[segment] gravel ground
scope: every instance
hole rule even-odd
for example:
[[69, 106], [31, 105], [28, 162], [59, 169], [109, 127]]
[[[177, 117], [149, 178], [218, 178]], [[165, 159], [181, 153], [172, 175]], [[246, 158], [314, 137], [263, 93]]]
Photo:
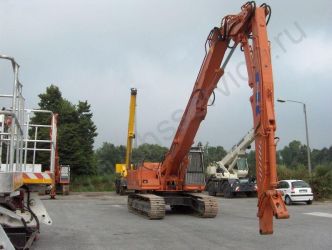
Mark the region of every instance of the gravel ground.
[[311, 205], [298, 204], [298, 205], [288, 206], [291, 218], [287, 220], [275, 220], [274, 235], [262, 236], [258, 234], [258, 220], [256, 216], [256, 198], [245, 198], [225, 199], [218, 196], [219, 206], [219, 213], [215, 219], [203, 219], [190, 215], [176, 214], [169, 212], [163, 220], [152, 221], [128, 212], [126, 205], [126, 197], [110, 193], [94, 193], [76, 194], [63, 197], [59, 196], [57, 200], [49, 200], [45, 197], [43, 201], [53, 221], [53, 226], [42, 226], [40, 239], [33, 244], [33, 249], [67, 250], [82, 249], [164, 249], [279, 249], [332, 249], [332, 202], [317, 203]]

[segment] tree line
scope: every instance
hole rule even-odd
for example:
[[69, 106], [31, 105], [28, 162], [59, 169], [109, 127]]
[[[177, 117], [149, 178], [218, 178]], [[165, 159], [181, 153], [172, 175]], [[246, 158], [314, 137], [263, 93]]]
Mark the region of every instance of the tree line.
[[[97, 135], [97, 129], [92, 119], [93, 115], [91, 111], [91, 105], [86, 101], [80, 101], [76, 104], [74, 104], [62, 97], [62, 93], [57, 86], [53, 85], [47, 87], [46, 92], [39, 95], [39, 109], [48, 110], [58, 114], [58, 118], [57, 122], [58, 126], [57, 135], [58, 151], [60, 164], [65, 165], [70, 165], [72, 175], [91, 175], [96, 174], [97, 170], [96, 162], [93, 145], [95, 138]], [[33, 118], [32, 116], [30, 123], [35, 124], [50, 124], [50, 118], [49, 114], [41, 113], [37, 113]], [[48, 167], [49, 163], [49, 153], [41, 152], [37, 152], [37, 163], [41, 163], [44, 167]], [[38, 139], [49, 139], [49, 128], [40, 128], [38, 134]], [[34, 131], [30, 130], [30, 137]], [[44, 147], [41, 144], [39, 148]]]
[[[296, 170], [307, 171], [307, 150], [305, 145], [301, 144], [301, 142], [294, 140], [282, 149], [277, 151], [277, 165], [280, 167], [285, 167], [292, 170]], [[102, 172], [107, 172], [112, 173], [114, 170], [115, 163], [123, 163], [125, 160], [125, 155], [126, 147], [122, 145], [116, 146], [113, 144], [105, 142], [95, 153], [98, 167]], [[160, 145], [150, 144], [143, 144], [138, 147], [133, 149], [133, 158], [132, 156], [133, 163], [137, 163], [141, 161], [147, 161], [160, 162], [167, 151], [169, 149]], [[316, 149], [311, 151], [312, 163], [313, 171], [318, 167], [326, 167], [332, 170], [332, 146], [330, 148]], [[210, 146], [208, 143], [203, 146], [204, 154], [204, 165], [207, 166], [212, 163], [221, 160], [228, 152], [221, 146]], [[250, 175], [255, 176], [255, 169], [256, 165], [255, 156], [255, 151], [252, 150], [247, 153], [247, 159], [250, 171]]]
[[[115, 168], [115, 164], [125, 162], [125, 155], [126, 147], [122, 145], [115, 145], [109, 142], [105, 142], [98, 149], [94, 150], [94, 141], [97, 134], [97, 129], [92, 119], [93, 117], [90, 104], [86, 101], [80, 101], [76, 104], [71, 103], [63, 97], [61, 92], [57, 86], [52, 85], [47, 88], [45, 93], [40, 94], [39, 108], [49, 110], [59, 114], [58, 127], [58, 148], [60, 160], [60, 164], [70, 165], [73, 178], [80, 176], [95, 176], [109, 174], [114, 174]], [[300, 178], [309, 180], [307, 168], [307, 146], [298, 141], [294, 140], [282, 149], [277, 151], [278, 174], [280, 179], [285, 178]], [[310, 181], [325, 182], [328, 187], [324, 192], [332, 192], [332, 146], [328, 148], [310, 150], [311, 154], [313, 171], [313, 175], [319, 177], [315, 180], [310, 177]], [[132, 160], [134, 164], [140, 162], [144, 161], [161, 162], [168, 149], [162, 146], [154, 144], [143, 144], [138, 147], [133, 149]], [[221, 160], [226, 155], [227, 151], [221, 146], [210, 146], [208, 143], [203, 146], [204, 152], [204, 162], [206, 167], [213, 162]], [[249, 175], [255, 176], [255, 150], [248, 151], [247, 157], [249, 168]], [[35, 124], [42, 123], [49, 119], [45, 114], [37, 114], [30, 121]], [[40, 162], [47, 165], [48, 159], [40, 151]], [[46, 139], [49, 132], [44, 131], [40, 139]]]
[[[307, 150], [307, 146], [296, 140], [294, 140], [282, 149], [277, 151], [276, 158], [278, 166], [287, 168], [293, 170], [301, 169], [303, 171], [307, 170], [308, 163]], [[312, 168], [314, 170], [318, 167], [324, 167], [332, 170], [332, 145], [328, 148], [316, 149], [310, 150]], [[256, 166], [255, 155], [255, 151], [251, 150], [248, 154], [247, 158], [249, 167], [250, 168], [250, 172], [254, 174], [255, 164]]]

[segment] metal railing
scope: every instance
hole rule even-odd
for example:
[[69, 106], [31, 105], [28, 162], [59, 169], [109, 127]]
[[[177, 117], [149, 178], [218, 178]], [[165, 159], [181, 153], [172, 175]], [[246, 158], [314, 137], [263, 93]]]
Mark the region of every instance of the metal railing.
[[[57, 129], [57, 114], [47, 110], [25, 109], [25, 99], [22, 94], [22, 85], [18, 79], [19, 67], [14, 58], [0, 54], [0, 60], [7, 60], [11, 62], [14, 75], [12, 86], [12, 94], [0, 93], [0, 104], [6, 103], [6, 107], [0, 108], [0, 162], [1, 166], [0, 177], [0, 190], [12, 190], [20, 185], [16, 184], [21, 182], [23, 172], [35, 172], [35, 165], [42, 165], [50, 164], [46, 168], [50, 173], [54, 174], [55, 168]], [[40, 122], [30, 122], [35, 119], [32, 118], [45, 113], [45, 117], [37, 120], [43, 120], [42, 124], [36, 124]], [[43, 158], [43, 162], [38, 158], [39, 152], [45, 152]], [[49, 159], [47, 154], [45, 153], [49, 153]], [[28, 170], [27, 166], [31, 167]]]
[[[35, 170], [37, 152], [49, 152], [50, 165], [48, 170], [52, 173], [54, 173], [55, 163], [55, 157], [57, 134], [57, 115], [51, 111], [45, 110], [38, 110], [34, 109], [32, 110], [26, 109], [26, 123], [24, 124], [26, 137], [24, 141], [24, 165], [23, 172], [27, 171], [26, 167], [29, 162], [28, 159], [28, 152], [31, 151], [32, 153], [32, 158], [31, 162], [32, 166], [32, 172], [36, 171]], [[43, 124], [31, 124], [30, 122], [32, 115], [40, 114], [42, 113], [49, 114], [48, 121]], [[40, 138], [39, 133], [41, 129], [49, 129], [49, 139], [44, 139]], [[33, 147], [28, 146], [32, 143]], [[28, 134], [30, 130], [30, 135]], [[32, 140], [30, 136], [33, 138]]]
[[25, 100], [22, 94], [22, 85], [19, 81], [18, 76], [19, 66], [15, 59], [11, 57], [3, 55], [0, 55], [0, 59], [7, 60], [11, 62], [13, 70], [14, 76], [13, 86], [12, 90], [12, 94], [0, 94], [0, 99], [5, 99], [11, 103], [11, 107], [7, 108], [3, 107], [0, 111], [1, 120], [0, 139], [0, 158], [1, 164], [3, 161], [2, 156], [4, 145], [6, 145], [6, 152], [4, 155], [6, 156], [5, 163], [6, 164], [5, 169], [6, 172], [14, 172], [14, 164], [16, 171], [20, 172], [22, 168], [23, 156], [23, 151], [24, 133], [22, 125], [24, 124], [24, 106]]

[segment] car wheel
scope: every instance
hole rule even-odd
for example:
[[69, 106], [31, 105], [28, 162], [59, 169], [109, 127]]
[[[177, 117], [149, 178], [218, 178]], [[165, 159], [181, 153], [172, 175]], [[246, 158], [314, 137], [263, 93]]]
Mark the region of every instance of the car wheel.
[[308, 200], [306, 203], [308, 204], [306, 205], [311, 205], [312, 204], [312, 200]]
[[288, 195], [287, 197], [286, 195], [285, 200], [286, 205], [291, 205], [292, 203], [291, 199]]

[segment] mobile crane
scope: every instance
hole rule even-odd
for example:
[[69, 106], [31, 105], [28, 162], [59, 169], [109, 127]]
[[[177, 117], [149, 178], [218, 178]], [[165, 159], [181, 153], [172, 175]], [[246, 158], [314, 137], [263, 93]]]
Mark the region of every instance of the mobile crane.
[[116, 178], [115, 183], [116, 193], [121, 194], [119, 195], [124, 195], [127, 189], [127, 169], [132, 169], [132, 154], [133, 140], [135, 137], [135, 123], [136, 103], [137, 89], [135, 88], [131, 88], [131, 93], [129, 109], [129, 119], [128, 123], [127, 142], [125, 161], [125, 164], [116, 164], [116, 173], [120, 176]]
[[214, 196], [218, 193], [223, 193], [224, 197], [228, 198], [232, 198], [235, 194], [244, 193], [248, 196], [253, 196], [257, 191], [257, 186], [253, 178], [248, 178], [248, 165], [246, 157], [246, 150], [255, 139], [254, 131], [252, 128], [239, 142], [232, 147], [232, 148], [221, 161], [213, 163], [208, 166], [206, 171], [208, 176], [207, 180], [206, 189], [209, 193], [209, 194]]
[[[218, 210], [216, 198], [199, 193], [205, 189], [205, 184], [188, 184], [184, 181], [188, 162], [188, 154], [200, 124], [205, 119], [209, 99], [223, 74], [226, 66], [230, 59], [235, 49], [239, 45], [245, 56], [248, 75], [248, 83], [253, 92], [250, 98], [253, 114], [255, 137], [256, 159], [256, 171], [258, 191], [258, 204], [259, 230], [260, 234], [273, 234], [273, 215], [278, 219], [284, 219], [290, 217], [282, 199], [281, 193], [276, 190], [277, 183], [275, 134], [276, 126], [274, 110], [274, 96], [270, 48], [266, 27], [271, 15], [271, 8], [266, 3], [258, 7], [253, 1], [242, 5], [240, 14], [227, 16], [222, 19], [221, 26], [213, 28], [209, 34], [206, 43], [208, 48], [191, 95], [170, 148], [162, 162], [143, 162], [134, 169], [127, 169], [128, 188], [136, 191], [128, 196], [128, 210], [143, 214], [152, 219], [162, 219], [165, 214], [165, 203], [172, 206], [184, 206], [197, 212], [203, 217], [215, 217]], [[230, 51], [224, 61], [224, 55], [229, 47]]]

